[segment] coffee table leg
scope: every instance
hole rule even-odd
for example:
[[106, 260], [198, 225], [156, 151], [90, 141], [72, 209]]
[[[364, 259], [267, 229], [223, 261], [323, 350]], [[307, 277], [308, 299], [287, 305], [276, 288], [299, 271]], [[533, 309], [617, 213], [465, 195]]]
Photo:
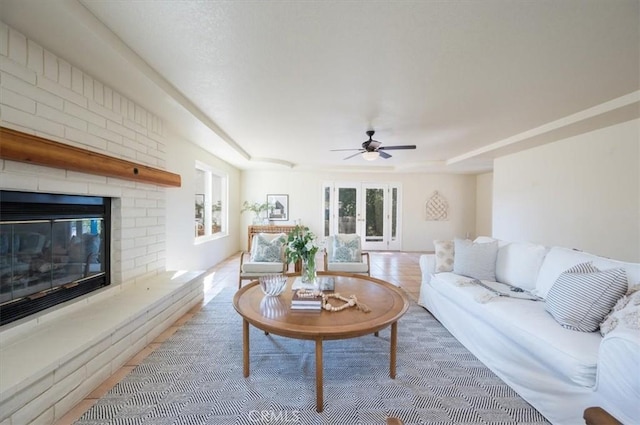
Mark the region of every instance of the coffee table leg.
[[397, 322], [393, 322], [391, 326], [390, 353], [390, 378], [395, 379], [396, 375], [396, 365], [397, 333]]
[[316, 402], [317, 406], [316, 408], [317, 412], [323, 412], [323, 356], [322, 339], [318, 338], [316, 341]]
[[243, 368], [244, 378], [248, 377], [250, 372], [249, 363], [249, 323], [247, 320], [243, 320]]

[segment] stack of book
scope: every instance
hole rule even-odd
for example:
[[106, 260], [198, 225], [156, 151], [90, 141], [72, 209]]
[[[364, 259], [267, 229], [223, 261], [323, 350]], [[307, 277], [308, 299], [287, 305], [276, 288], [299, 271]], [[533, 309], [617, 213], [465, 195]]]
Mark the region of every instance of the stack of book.
[[322, 296], [310, 297], [300, 297], [298, 294], [298, 289], [293, 294], [291, 304], [291, 310], [297, 310], [320, 311], [322, 310]]

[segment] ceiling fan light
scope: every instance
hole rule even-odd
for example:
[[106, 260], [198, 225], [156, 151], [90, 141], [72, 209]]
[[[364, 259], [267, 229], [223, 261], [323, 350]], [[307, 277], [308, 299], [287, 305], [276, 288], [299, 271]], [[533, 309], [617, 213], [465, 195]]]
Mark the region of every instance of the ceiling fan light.
[[368, 161], [372, 161], [377, 159], [379, 157], [379, 153], [376, 151], [367, 151], [362, 154], [363, 158]]

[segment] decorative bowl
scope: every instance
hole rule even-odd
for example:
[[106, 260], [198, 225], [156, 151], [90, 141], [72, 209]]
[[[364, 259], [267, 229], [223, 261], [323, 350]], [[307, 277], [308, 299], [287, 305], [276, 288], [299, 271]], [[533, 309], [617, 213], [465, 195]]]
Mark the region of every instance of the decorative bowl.
[[264, 294], [268, 296], [277, 296], [281, 294], [284, 290], [286, 286], [287, 278], [281, 274], [271, 274], [265, 275], [259, 277], [260, 286]]

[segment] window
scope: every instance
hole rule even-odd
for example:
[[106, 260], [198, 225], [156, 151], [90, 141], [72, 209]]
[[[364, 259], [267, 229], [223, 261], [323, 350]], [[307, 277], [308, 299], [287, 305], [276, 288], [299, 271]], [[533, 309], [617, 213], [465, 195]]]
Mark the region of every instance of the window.
[[195, 201], [195, 237], [200, 238], [227, 234], [227, 219], [228, 203], [227, 192], [228, 180], [227, 175], [203, 163], [196, 161]]

